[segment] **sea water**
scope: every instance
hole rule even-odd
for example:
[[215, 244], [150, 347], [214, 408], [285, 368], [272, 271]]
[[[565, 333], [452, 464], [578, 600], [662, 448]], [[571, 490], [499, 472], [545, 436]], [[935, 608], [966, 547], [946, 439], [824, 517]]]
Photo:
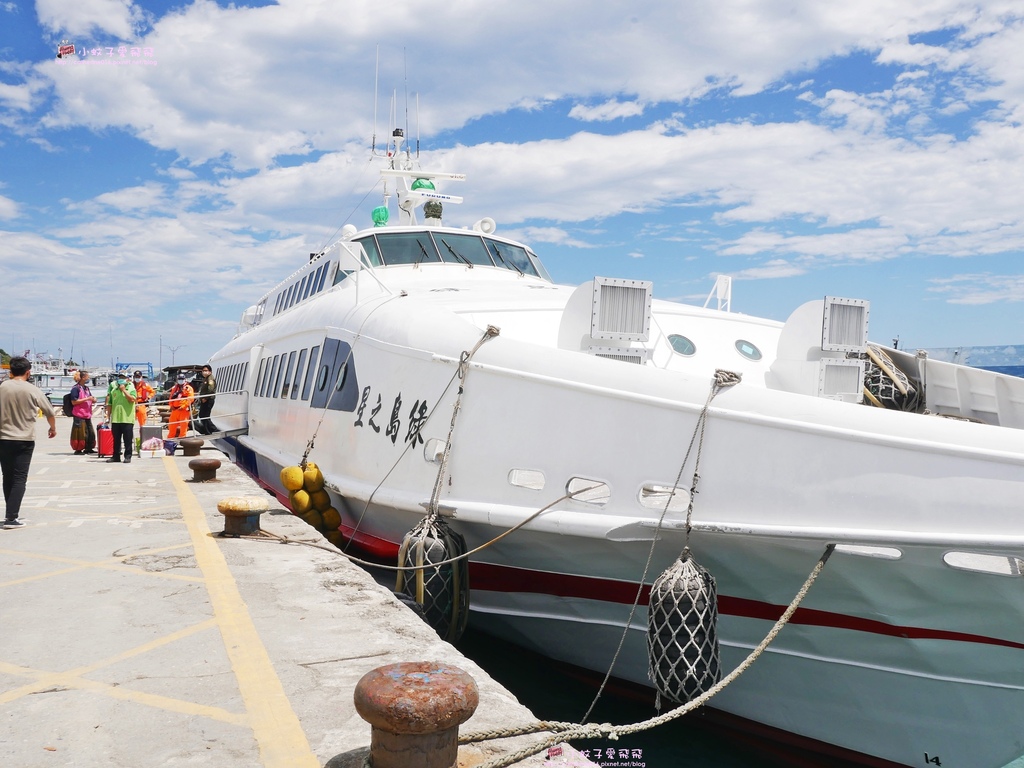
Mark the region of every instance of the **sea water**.
[[[592, 762], [605, 768], [632, 766], [636, 768], [778, 768], [785, 766], [844, 768], [844, 764], [832, 758], [818, 762], [808, 761], [808, 756], [755, 738], [725, 727], [699, 710], [661, 726], [615, 740], [579, 740], [571, 743]], [[567, 668], [547, 658], [470, 628], [457, 645], [460, 650], [483, 667], [490, 676], [511, 692], [541, 720], [580, 722], [590, 707], [598, 690], [600, 680], [578, 670]], [[624, 725], [642, 722], [660, 714], [655, 710], [653, 690], [625, 689], [610, 683], [591, 712], [588, 722]], [[668, 701], [663, 712], [673, 705]], [[559, 764], [552, 758], [552, 766]]]

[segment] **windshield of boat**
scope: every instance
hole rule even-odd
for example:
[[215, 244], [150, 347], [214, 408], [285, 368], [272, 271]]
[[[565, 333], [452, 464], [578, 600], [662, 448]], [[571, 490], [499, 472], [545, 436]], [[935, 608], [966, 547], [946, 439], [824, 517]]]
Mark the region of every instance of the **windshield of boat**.
[[401, 232], [375, 233], [355, 241], [364, 247], [371, 263], [386, 265], [434, 263], [441, 262], [468, 265], [497, 266], [522, 274], [551, 279], [537, 257], [525, 247], [500, 241], [470, 232], [463, 233], [418, 231], [420, 232]]

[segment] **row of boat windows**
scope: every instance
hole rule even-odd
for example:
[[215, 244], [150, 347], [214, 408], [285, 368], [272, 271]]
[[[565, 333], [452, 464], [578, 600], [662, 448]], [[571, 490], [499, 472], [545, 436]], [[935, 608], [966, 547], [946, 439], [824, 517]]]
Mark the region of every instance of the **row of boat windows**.
[[215, 378], [218, 384], [218, 390], [224, 392], [237, 392], [242, 391], [248, 367], [248, 362], [243, 362], [217, 368], [215, 374]]
[[302, 401], [308, 400], [313, 388], [315, 373], [320, 350], [320, 344], [308, 349], [303, 349], [266, 357], [261, 360], [254, 392], [255, 397], [287, 398], [295, 400], [301, 396]]
[[276, 315], [324, 289], [330, 262], [325, 262], [316, 271], [306, 275], [299, 281], [284, 289], [278, 294], [272, 315]]
[[[670, 334], [668, 338], [675, 352], [683, 356], [689, 357], [695, 355], [697, 350], [696, 345], [687, 337], [677, 334]], [[751, 342], [741, 339], [736, 341], [734, 345], [737, 351], [744, 357], [752, 361], [757, 361], [762, 358], [762, 354], [758, 347]]]
[[400, 264], [445, 263], [502, 267], [517, 272], [549, 279], [540, 262], [523, 247], [498, 241], [468, 232], [462, 233], [418, 231], [405, 233], [399, 232], [372, 234], [355, 241], [364, 248], [370, 263], [375, 266]]

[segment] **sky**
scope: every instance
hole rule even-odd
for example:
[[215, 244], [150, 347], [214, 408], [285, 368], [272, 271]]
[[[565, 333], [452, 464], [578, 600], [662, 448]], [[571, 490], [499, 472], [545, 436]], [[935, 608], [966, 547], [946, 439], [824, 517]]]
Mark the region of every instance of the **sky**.
[[[525, 241], [539, 254], [556, 282], [575, 285], [599, 276], [653, 280], [656, 297], [703, 305], [718, 273], [733, 276], [732, 310], [784, 321], [799, 304], [828, 295], [871, 300], [870, 338], [911, 348], [1024, 344], [1024, 5], [1010, 1], [895, 0], [830, 3], [813, 0], [519, 0], [450, 0], [446, 3], [295, 0], [247, 3], [108, 0], [0, 0], [0, 349], [68, 356], [93, 367], [128, 361], [164, 365], [203, 362], [236, 332], [242, 312], [351, 223], [362, 229], [383, 197], [377, 159], [393, 126], [403, 127], [424, 168], [466, 174], [466, 181], [438, 187], [466, 201], [445, 207], [444, 223], [463, 227], [489, 215], [500, 234]], [[57, 58], [61, 41], [75, 45], [75, 54]]]

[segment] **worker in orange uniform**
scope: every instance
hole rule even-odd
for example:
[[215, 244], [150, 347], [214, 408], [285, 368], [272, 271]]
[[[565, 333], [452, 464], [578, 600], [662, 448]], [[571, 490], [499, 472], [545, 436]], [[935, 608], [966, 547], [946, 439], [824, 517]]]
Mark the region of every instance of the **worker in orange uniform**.
[[185, 373], [178, 373], [175, 386], [171, 390], [169, 394], [169, 402], [170, 410], [168, 438], [172, 439], [186, 436], [191, 415], [191, 408], [194, 398], [194, 389], [187, 383]]
[[148, 411], [146, 403], [155, 394], [155, 390], [148, 382], [146, 378], [141, 371], [135, 371], [133, 377], [133, 383], [136, 389], [137, 394], [136, 409], [136, 418], [140, 428], [145, 425], [147, 419]]

